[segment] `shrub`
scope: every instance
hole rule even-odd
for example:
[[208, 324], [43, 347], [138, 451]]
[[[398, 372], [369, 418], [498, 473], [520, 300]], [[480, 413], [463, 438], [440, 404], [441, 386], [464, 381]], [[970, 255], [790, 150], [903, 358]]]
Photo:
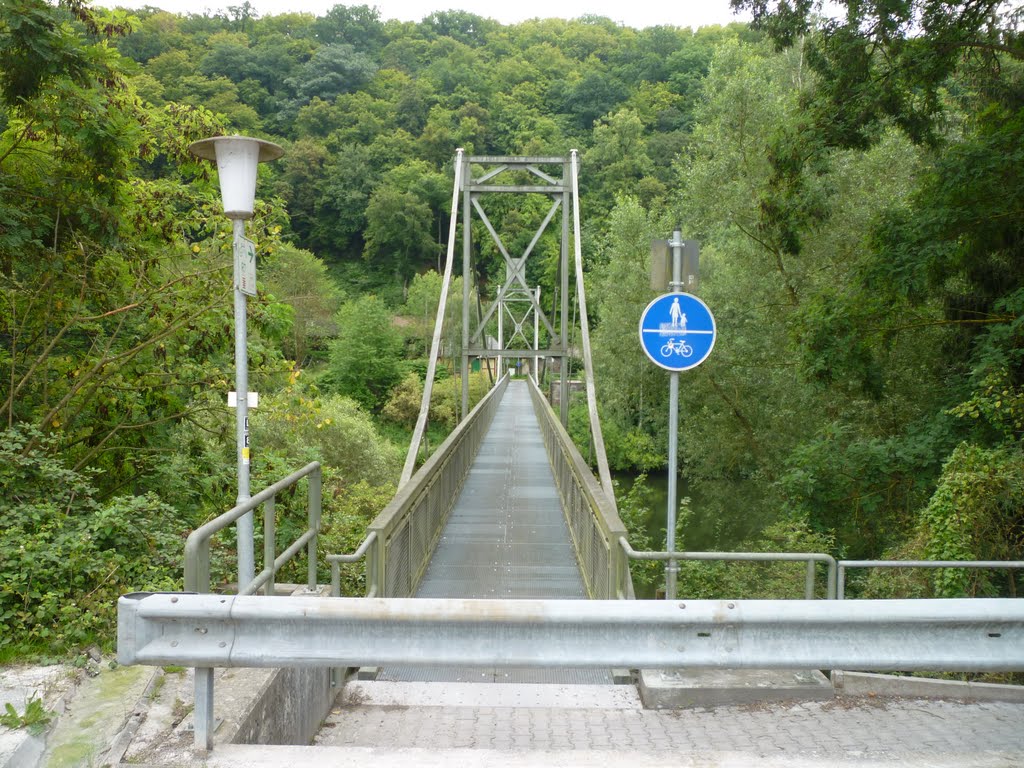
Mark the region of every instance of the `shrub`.
[[[6, 629], [0, 636], [0, 651], [64, 653], [94, 643], [108, 644], [116, 624], [117, 596], [130, 591], [179, 589], [181, 539], [174, 531], [181, 529], [175, 511], [153, 495], [116, 497], [101, 502], [88, 474], [72, 470], [52, 455], [51, 439], [29, 430], [10, 429], [0, 434], [0, 590], [0, 621]], [[37, 440], [36, 448], [25, 450], [31, 436]]]
[[388, 400], [380, 414], [387, 420], [406, 427], [410, 429], [414, 428], [422, 402], [423, 388], [420, 378], [416, 373], [410, 372], [402, 380], [391, 392]]
[[328, 379], [336, 392], [351, 398], [368, 409], [376, 409], [382, 405], [389, 391], [401, 377], [400, 362], [403, 343], [401, 335], [393, 326], [391, 314], [381, 300], [373, 296], [363, 296], [342, 306], [337, 315], [338, 338], [331, 344]]

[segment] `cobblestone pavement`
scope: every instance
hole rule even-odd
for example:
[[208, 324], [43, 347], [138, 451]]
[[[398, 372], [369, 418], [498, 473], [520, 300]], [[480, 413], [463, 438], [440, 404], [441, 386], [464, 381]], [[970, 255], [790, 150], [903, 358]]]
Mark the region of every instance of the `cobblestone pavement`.
[[424, 707], [349, 705], [336, 707], [317, 741], [318, 745], [392, 749], [426, 748], [431, 750], [476, 749], [518, 752], [522, 751], [633, 750], [640, 752], [670, 751], [681, 757], [705, 752], [736, 753], [775, 759], [789, 755], [803, 759], [852, 758], [901, 762], [900, 757], [964, 755], [963, 764], [978, 764], [978, 758], [989, 755], [996, 759], [983, 764], [1024, 766], [1024, 705], [1018, 704], [863, 698], [812, 702], [719, 707], [712, 710], [653, 711], [638, 709], [576, 709], [448, 706]]

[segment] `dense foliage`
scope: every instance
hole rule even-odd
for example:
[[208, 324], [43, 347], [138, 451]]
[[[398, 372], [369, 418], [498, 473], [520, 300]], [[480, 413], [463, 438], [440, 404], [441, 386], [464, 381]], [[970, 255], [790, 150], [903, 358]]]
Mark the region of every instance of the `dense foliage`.
[[[259, 245], [259, 295], [249, 302], [251, 385], [264, 396], [253, 415], [254, 488], [316, 458], [326, 464], [325, 548], [349, 549], [391, 491], [409, 425], [416, 416], [438, 296], [455, 149], [477, 154], [581, 155], [584, 233], [599, 393], [609, 454], [616, 468], [638, 473], [665, 466], [666, 375], [644, 360], [635, 339], [638, 314], [653, 295], [647, 276], [649, 242], [676, 226], [703, 243], [702, 295], [717, 315], [720, 337], [710, 361], [685, 377], [681, 435], [694, 515], [714, 520], [721, 547], [818, 548], [848, 556], [1021, 557], [1024, 405], [1024, 184], [1024, 67], [1019, 22], [998, 3], [847, 3], [830, 19], [810, 0], [733, 0], [756, 15], [755, 26], [628, 29], [600, 16], [505, 25], [461, 11], [437, 12], [416, 23], [382, 20], [373, 7], [337, 5], [322, 17], [299, 13], [259, 18], [247, 3], [213, 14], [105, 11], [78, 0], [0, 0], [0, 525], [0, 654], [73, 648], [109, 628], [116, 593], [177, 584], [182, 536], [234, 502], [233, 418], [223, 399], [232, 382], [230, 236], [210, 169], [187, 154], [188, 142], [226, 131], [254, 134], [282, 143], [285, 157], [260, 171], [257, 211], [248, 232]], [[850, 586], [870, 595], [1012, 592], [1012, 577], [951, 572], [897, 580], [866, 576]], [[782, 585], [753, 571], [698, 567], [681, 578], [692, 594], [784, 594]], [[546, 210], [543, 201], [505, 198], [486, 207], [510, 252], [525, 250]], [[481, 229], [471, 296], [475, 311], [505, 276], [500, 251]], [[558, 244], [546, 234], [533, 249], [527, 276], [557, 312]], [[460, 383], [442, 364], [430, 417], [437, 426], [456, 422]], [[459, 343], [462, 288], [454, 287], [443, 345], [449, 356]], [[622, 509], [640, 536], [649, 502], [636, 484]], [[585, 425], [574, 410], [573, 429], [586, 444]]]
[[[834, 538], [833, 553], [850, 557], [1017, 558], [1024, 547], [1024, 511], [1019, 483], [1024, 460], [1019, 402], [1024, 384], [1024, 255], [1021, 139], [1024, 135], [1024, 52], [1017, 18], [1001, 14], [999, 3], [849, 3], [835, 20], [813, 16], [820, 4], [739, 0], [736, 5], [752, 9], [776, 46], [727, 43], [716, 49], [686, 151], [676, 161], [679, 196], [670, 207], [688, 235], [704, 241], [704, 296], [718, 317], [720, 340], [708, 364], [686, 378], [682, 410], [686, 473], [702, 506], [713, 508], [726, 543], [779, 548], [771, 533], [780, 525]], [[667, 234], [667, 224], [630, 198], [615, 208], [605, 235], [605, 261], [595, 271], [603, 343], [598, 381], [608, 413], [625, 428], [649, 432], [664, 423], [663, 391], [654, 373], [634, 374], [643, 361], [624, 341], [636, 325], [630, 310], [643, 296], [647, 237]], [[914, 595], [1015, 594], [1012, 573], [972, 575], [953, 570], [914, 578]], [[887, 576], [870, 578], [872, 594], [895, 595], [910, 584]]]

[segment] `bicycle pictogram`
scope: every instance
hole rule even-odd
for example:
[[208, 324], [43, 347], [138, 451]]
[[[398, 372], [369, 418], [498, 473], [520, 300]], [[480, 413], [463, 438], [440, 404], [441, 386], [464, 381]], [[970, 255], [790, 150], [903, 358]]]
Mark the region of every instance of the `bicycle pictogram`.
[[661, 347], [661, 355], [666, 357], [673, 354], [678, 354], [685, 358], [690, 357], [693, 353], [693, 349], [683, 338], [676, 342], [674, 338], [670, 338], [666, 344]]

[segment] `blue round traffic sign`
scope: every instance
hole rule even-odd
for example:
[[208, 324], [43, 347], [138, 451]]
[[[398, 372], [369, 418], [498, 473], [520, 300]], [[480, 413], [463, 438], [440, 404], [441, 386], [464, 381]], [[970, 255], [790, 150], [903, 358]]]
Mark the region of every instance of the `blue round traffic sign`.
[[652, 300], [641, 315], [639, 331], [642, 348], [647, 356], [657, 365], [669, 371], [685, 371], [700, 365], [709, 355], [714, 345], [716, 336], [716, 326], [714, 318], [706, 304], [694, 295], [683, 293], [668, 293]]

